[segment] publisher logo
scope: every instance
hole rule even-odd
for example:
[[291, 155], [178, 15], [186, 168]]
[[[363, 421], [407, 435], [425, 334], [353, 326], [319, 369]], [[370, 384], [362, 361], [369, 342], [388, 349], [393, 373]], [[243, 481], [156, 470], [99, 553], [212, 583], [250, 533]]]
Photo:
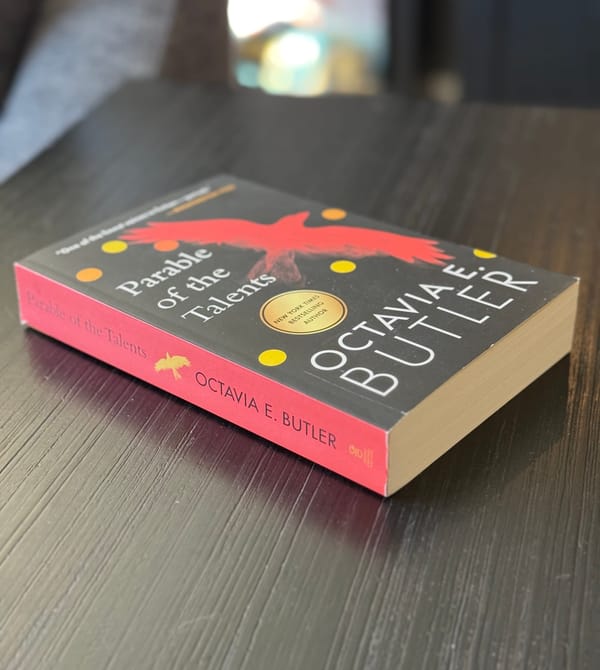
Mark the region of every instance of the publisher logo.
[[331, 294], [319, 291], [301, 290], [292, 290], [273, 297], [263, 304], [260, 311], [260, 316], [264, 324], [277, 331], [292, 334], [308, 334], [321, 332], [332, 328], [344, 320], [347, 314], [346, 304], [339, 298]]
[[365, 464], [367, 468], [373, 468], [373, 458], [374, 454], [372, 449], [358, 447], [352, 444], [348, 445], [348, 451], [350, 455], [360, 460]]

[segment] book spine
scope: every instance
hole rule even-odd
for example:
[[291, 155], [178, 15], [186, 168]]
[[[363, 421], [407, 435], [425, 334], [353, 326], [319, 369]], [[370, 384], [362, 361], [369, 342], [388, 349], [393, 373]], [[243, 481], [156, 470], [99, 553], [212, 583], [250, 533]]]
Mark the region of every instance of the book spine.
[[21, 322], [33, 328], [244, 428], [383, 495], [386, 495], [387, 469], [387, 432], [381, 429], [229, 360], [75, 290], [20, 264], [15, 264], [15, 270]]

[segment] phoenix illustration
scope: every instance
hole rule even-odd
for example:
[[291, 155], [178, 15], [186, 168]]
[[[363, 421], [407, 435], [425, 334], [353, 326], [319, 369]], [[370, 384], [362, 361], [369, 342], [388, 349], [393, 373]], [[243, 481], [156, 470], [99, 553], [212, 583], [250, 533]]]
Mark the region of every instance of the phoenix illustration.
[[452, 257], [445, 254], [434, 240], [361, 227], [338, 225], [306, 226], [310, 211], [300, 211], [283, 217], [271, 224], [264, 224], [244, 219], [228, 218], [164, 222], [151, 222], [145, 227], [132, 229], [120, 237], [126, 240], [139, 243], [154, 243], [166, 239], [208, 245], [227, 245], [260, 252], [264, 254], [247, 273], [250, 279], [269, 272], [287, 283], [296, 283], [302, 280], [302, 276], [296, 264], [296, 255], [313, 256], [341, 256], [349, 258], [384, 256], [392, 257], [408, 263], [422, 262], [435, 265], [443, 265]]
[[190, 362], [187, 357], [179, 355], [172, 356], [167, 352], [165, 357], [160, 359], [155, 363], [154, 368], [156, 372], [167, 371], [171, 371], [175, 380], [181, 379], [182, 375], [179, 373], [179, 369], [183, 367], [190, 367]]

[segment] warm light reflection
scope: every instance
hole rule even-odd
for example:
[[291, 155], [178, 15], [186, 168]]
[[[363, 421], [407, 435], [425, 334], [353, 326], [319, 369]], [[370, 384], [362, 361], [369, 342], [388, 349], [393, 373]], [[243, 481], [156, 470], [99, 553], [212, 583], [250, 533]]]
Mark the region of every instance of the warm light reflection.
[[230, 0], [228, 4], [228, 16], [234, 50], [233, 60], [236, 79], [241, 86], [258, 87], [271, 94], [313, 96], [331, 92], [372, 94], [382, 87], [387, 50], [386, 33], [387, 0]]
[[321, 47], [318, 40], [314, 35], [296, 32], [288, 32], [275, 39], [270, 41], [264, 51], [263, 58], [263, 62], [270, 66], [276, 66], [294, 68], [308, 67], [315, 64], [319, 59], [321, 52]]
[[276, 94], [317, 95], [326, 91], [327, 85], [327, 73], [320, 62], [322, 57], [322, 48], [318, 37], [312, 34], [296, 31], [289, 31], [278, 36], [271, 38], [264, 47], [258, 79], [260, 85], [265, 91]]
[[286, 23], [300, 25], [309, 25], [318, 21], [321, 15], [321, 8], [317, 0], [229, 0], [228, 7], [228, 17], [230, 29], [238, 39], [243, 39], [256, 34], [277, 23]]

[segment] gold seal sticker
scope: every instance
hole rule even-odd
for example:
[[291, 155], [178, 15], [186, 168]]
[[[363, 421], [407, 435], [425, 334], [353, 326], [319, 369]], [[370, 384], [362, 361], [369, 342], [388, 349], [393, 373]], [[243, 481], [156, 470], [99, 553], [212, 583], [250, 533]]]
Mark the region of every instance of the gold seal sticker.
[[347, 308], [345, 303], [334, 295], [320, 291], [302, 290], [293, 290], [274, 296], [262, 305], [260, 312], [260, 316], [264, 324], [277, 331], [292, 334], [309, 334], [321, 332], [332, 328], [341, 322], [347, 316]]

